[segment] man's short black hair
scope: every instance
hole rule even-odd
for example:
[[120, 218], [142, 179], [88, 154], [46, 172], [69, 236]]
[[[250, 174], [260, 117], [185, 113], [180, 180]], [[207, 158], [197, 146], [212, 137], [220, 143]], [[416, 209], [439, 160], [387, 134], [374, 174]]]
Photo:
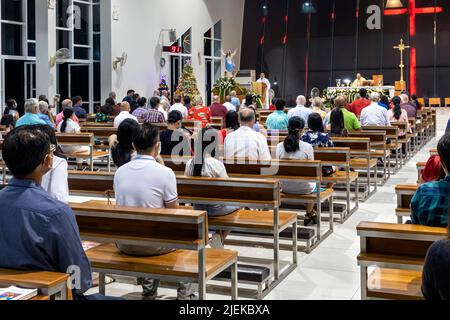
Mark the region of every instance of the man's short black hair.
[[184, 96], [183, 100], [185, 105], [190, 105], [191, 103], [191, 98], [188, 96]]
[[441, 161], [444, 165], [448, 172], [450, 169], [450, 133], [446, 133], [440, 140], [438, 144], [438, 153], [440, 157]]
[[367, 90], [368, 89], [362, 88], [359, 90], [359, 94], [361, 98], [367, 98], [368, 93]]
[[135, 92], [135, 90], [131, 89], [127, 91], [127, 95], [134, 94]]
[[159, 104], [160, 103], [160, 99], [157, 97], [152, 97], [150, 100], [150, 106], [152, 109], [156, 109], [156, 108]]
[[137, 151], [146, 151], [151, 149], [155, 147], [159, 140], [159, 128], [155, 127], [148, 123], [145, 123], [136, 131], [133, 140], [134, 145]]
[[174, 124], [178, 122], [183, 120], [183, 116], [181, 112], [177, 110], [173, 110], [168, 114], [168, 118], [167, 122], [170, 124]]
[[82, 97], [80, 96], [75, 96], [75, 98], [74, 96], [72, 100], [73, 104], [74, 105], [75, 105], [81, 101], [82, 101]]
[[147, 98], [143, 97], [140, 97], [137, 101], [138, 106], [141, 107], [145, 107], [147, 103]]
[[275, 104], [277, 111], [283, 111], [285, 109], [286, 105], [286, 101], [282, 99], [277, 99], [275, 103]]
[[4, 140], [2, 152], [3, 158], [7, 166], [14, 176], [17, 177], [22, 178], [34, 172], [39, 165], [43, 163], [46, 154], [48, 154], [50, 150], [50, 141], [48, 135], [35, 126], [23, 126], [11, 131]]

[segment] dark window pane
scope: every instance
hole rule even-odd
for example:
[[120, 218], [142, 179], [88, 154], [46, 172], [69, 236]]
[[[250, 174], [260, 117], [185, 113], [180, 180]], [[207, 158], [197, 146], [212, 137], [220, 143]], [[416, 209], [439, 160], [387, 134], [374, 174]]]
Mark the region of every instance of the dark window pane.
[[28, 43], [28, 56], [33, 57], [37, 56], [36, 55], [36, 44], [34, 43]]
[[88, 5], [80, 4], [78, 2], [77, 6], [81, 9], [80, 12], [80, 16], [79, 16], [74, 12], [74, 43], [76, 44], [89, 45], [89, 7]]
[[205, 38], [211, 38], [212, 36], [212, 29], [209, 29], [204, 35]]
[[96, 32], [100, 32], [100, 5], [93, 5], [93, 31]]
[[185, 54], [191, 54], [192, 43], [191, 42], [191, 30], [188, 30], [182, 37], [182, 52]]
[[215, 40], [214, 43], [214, 53], [215, 57], [221, 57], [221, 49], [222, 49], [221, 45], [221, 41], [219, 41]]
[[69, 48], [70, 50], [70, 41], [71, 43], [70, 36], [70, 32], [66, 31], [58, 30], [57, 49], [65, 48]]
[[18, 21], [22, 21], [22, 2], [20, 1], [14, 0], [2, 0], [1, 4], [2, 6], [2, 20]]
[[79, 47], [75, 47], [74, 49], [74, 53], [75, 57], [73, 58], [78, 59], [89, 60], [89, 50], [91, 49], [87, 48]]
[[93, 63], [94, 83], [93, 81], [94, 87], [94, 101], [101, 101], [101, 82], [100, 63]]
[[93, 47], [93, 59], [96, 60], [100, 60], [101, 58], [101, 49], [100, 36], [101, 35], [97, 34], [93, 36], [93, 42], [94, 40]]
[[214, 38], [217, 39], [221, 39], [222, 37], [221, 33], [222, 31], [221, 25], [221, 21], [219, 21], [214, 27]]
[[27, 12], [28, 28], [28, 39], [31, 40], [36, 40], [36, 34], [35, 7], [35, 0], [28, 0]]
[[205, 39], [204, 42], [204, 55], [207, 56], [211, 56], [212, 54], [212, 40], [208, 39]]
[[67, 28], [68, 26], [67, 22], [69, 17], [67, 13], [67, 10], [70, 4], [70, 1], [68, 0], [58, 0], [57, 3], [57, 26]]
[[2, 26], [2, 53], [5, 55], [18, 55], [18, 56], [22, 55], [22, 26], [3, 23]]

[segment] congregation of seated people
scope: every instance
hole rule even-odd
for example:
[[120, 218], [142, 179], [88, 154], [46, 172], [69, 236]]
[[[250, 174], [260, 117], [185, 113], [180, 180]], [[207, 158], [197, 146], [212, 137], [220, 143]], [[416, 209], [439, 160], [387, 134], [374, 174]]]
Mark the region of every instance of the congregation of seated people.
[[[312, 91], [310, 100], [300, 94], [290, 110], [286, 100], [277, 98], [273, 101], [274, 110], [263, 124], [258, 118], [257, 103], [250, 94], [241, 101], [235, 91], [224, 97], [212, 96], [212, 105], [206, 106], [201, 96], [189, 97], [156, 90], [152, 97], [146, 98], [130, 89], [122, 101], [118, 101], [115, 93], [111, 92], [103, 105], [98, 107], [95, 116], [95, 123], [111, 123], [118, 132], [109, 138], [108, 145], [115, 168], [114, 188], [117, 206], [152, 208], [178, 208], [177, 177], [173, 170], [165, 166], [162, 156], [189, 157], [184, 174], [188, 177], [228, 178], [227, 170], [221, 158], [231, 159], [242, 158], [255, 161], [288, 160], [314, 161], [314, 148], [334, 148], [333, 138], [347, 137], [349, 133], [362, 130], [364, 126], [389, 126], [393, 123], [407, 123], [406, 131], [399, 132], [399, 138], [411, 133], [408, 118], [415, 117], [422, 106], [406, 93], [391, 99], [377, 92], [368, 93], [366, 89], [360, 89], [357, 99], [350, 103], [344, 96], [336, 96], [327, 105], [317, 89]], [[97, 294], [91, 295], [86, 294], [93, 284], [89, 260], [84, 251], [74, 214], [69, 206], [68, 173], [72, 163], [66, 155], [89, 152], [89, 146], [58, 145], [57, 134], [80, 134], [88, 115], [81, 96], [62, 100], [60, 112], [44, 97], [24, 101], [24, 114], [20, 117], [17, 102], [12, 99], [8, 100], [0, 123], [6, 128], [2, 151], [3, 159], [13, 177], [0, 193], [0, 227], [5, 236], [0, 239], [0, 268], [45, 270], [65, 273], [71, 265], [81, 266], [82, 284], [73, 290], [74, 299], [115, 299]], [[411, 224], [446, 228], [449, 222], [450, 166], [450, 134], [446, 134], [438, 143], [438, 156], [432, 156], [422, 174], [421, 184], [411, 203]], [[443, 298], [430, 283], [441, 280], [450, 286], [450, 278], [442, 267], [436, 268], [437, 259], [443, 259], [442, 251], [450, 252], [450, 239], [431, 247], [425, 270], [424, 293], [430, 299]], [[305, 195], [320, 192], [314, 184], [289, 180], [281, 182], [281, 191], [286, 194]], [[154, 256], [169, 253], [170, 249], [158, 247], [142, 247], [118, 244], [119, 250], [126, 255], [139, 256]], [[211, 217], [228, 215], [242, 208], [220, 204], [195, 204], [194, 209], [204, 211]], [[194, 301], [197, 297], [198, 289], [194, 283], [178, 282], [177, 299]], [[154, 300], [158, 296], [159, 280], [141, 277], [142, 296]], [[214, 248], [223, 248], [229, 233], [225, 230], [214, 230], [209, 244]], [[304, 226], [318, 225], [317, 209], [314, 204], [307, 204]], [[287, 136], [276, 143], [276, 151], [272, 153], [268, 141], [268, 132], [287, 131]], [[86, 170], [84, 158], [74, 158], [76, 170]], [[211, 128], [213, 118], [222, 118], [222, 130]], [[192, 120], [201, 124], [195, 129], [185, 128], [183, 122]], [[323, 176], [332, 175], [337, 169], [333, 167], [323, 167]]]

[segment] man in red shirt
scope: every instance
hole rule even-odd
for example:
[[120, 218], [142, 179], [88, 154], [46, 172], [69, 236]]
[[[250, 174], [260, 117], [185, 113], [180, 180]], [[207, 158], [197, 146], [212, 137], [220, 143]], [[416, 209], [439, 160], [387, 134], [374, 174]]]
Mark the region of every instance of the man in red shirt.
[[354, 113], [359, 119], [360, 117], [363, 109], [367, 107], [371, 104], [370, 100], [367, 99], [367, 91], [364, 87], [359, 90], [359, 94], [361, 98], [356, 100], [346, 108], [351, 112]]
[[225, 121], [226, 115], [228, 111], [226, 107], [220, 103], [220, 97], [218, 96], [214, 96], [213, 99], [213, 104], [209, 107], [211, 112], [211, 116], [214, 117], [221, 117], [223, 120], [223, 124], [225, 124]]

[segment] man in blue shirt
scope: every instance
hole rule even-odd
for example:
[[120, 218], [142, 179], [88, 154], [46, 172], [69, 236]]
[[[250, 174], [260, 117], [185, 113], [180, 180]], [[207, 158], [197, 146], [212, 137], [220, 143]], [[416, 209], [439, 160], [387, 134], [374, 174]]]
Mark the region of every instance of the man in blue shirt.
[[418, 189], [411, 202], [411, 222], [414, 224], [436, 227], [448, 227], [448, 212], [450, 193], [450, 177], [449, 173], [450, 163], [450, 135], [448, 134], [442, 137], [438, 145], [438, 152], [441, 159], [442, 166], [447, 176], [444, 180], [436, 182], [425, 183]]
[[73, 105], [73, 110], [78, 119], [87, 119], [87, 114], [86, 110], [82, 107], [83, 105], [82, 97], [78, 96], [72, 99]]
[[241, 101], [240, 100], [237, 96], [237, 92], [235, 91], [231, 91], [230, 93], [231, 97], [232, 101], [231, 99], [231, 104], [235, 107], [237, 108], [235, 109], [239, 109], [240, 105], [241, 105]]
[[19, 127], [29, 125], [33, 125], [46, 124], [45, 121], [39, 118], [39, 111], [38, 100], [36, 99], [28, 99], [25, 103], [25, 115], [20, 118], [16, 123], [16, 127]]
[[73, 212], [69, 206], [50, 197], [46, 191], [40, 186], [44, 175], [52, 169], [55, 146], [50, 144], [50, 140], [47, 134], [33, 126], [25, 126], [14, 130], [5, 138], [2, 151], [4, 161], [14, 177], [5, 189], [0, 192], [0, 268], [27, 270], [39, 270], [73, 274], [74, 280], [73, 299], [99, 300], [106, 298], [100, 295], [88, 296], [83, 295], [92, 285], [90, 263], [83, 249], [76, 220]]

